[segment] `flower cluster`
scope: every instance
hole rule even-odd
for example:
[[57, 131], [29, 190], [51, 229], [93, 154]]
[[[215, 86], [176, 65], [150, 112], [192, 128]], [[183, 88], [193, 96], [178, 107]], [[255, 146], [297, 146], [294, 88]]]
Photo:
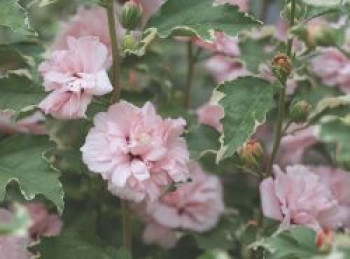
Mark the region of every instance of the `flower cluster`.
[[[28, 246], [39, 238], [42, 237], [52, 237], [57, 236], [60, 234], [62, 227], [62, 222], [59, 217], [55, 214], [49, 214], [44, 204], [34, 202], [26, 204], [27, 211], [30, 217], [31, 221], [31, 226], [28, 232], [28, 235], [22, 236], [0, 236], [0, 259], [27, 259], [32, 258], [31, 253], [27, 250], [27, 246]], [[1, 208], [0, 211], [0, 224], [8, 224], [12, 221], [13, 216], [11, 212], [5, 209]]]
[[261, 201], [264, 214], [266, 216], [282, 222], [281, 228], [288, 228], [292, 224], [303, 225], [311, 228], [317, 231], [324, 229], [330, 229], [334, 230], [340, 227], [345, 227], [348, 223], [349, 208], [348, 206], [350, 197], [346, 192], [346, 185], [349, 181], [349, 176], [345, 172], [329, 169], [331, 168], [312, 168], [300, 165], [288, 166], [285, 173], [276, 165], [274, 169], [275, 173], [275, 179], [269, 177], [263, 181], [260, 186]]
[[350, 81], [350, 62], [348, 58], [342, 53], [337, 49], [333, 47], [329, 47], [322, 50], [319, 56], [317, 56], [313, 59], [311, 63], [314, 73], [321, 78], [322, 82], [323, 83], [328, 86], [332, 86], [332, 87], [336, 86], [345, 93], [350, 93], [350, 89], [349, 85]]
[[108, 180], [110, 191], [124, 198], [136, 201], [142, 201], [147, 197], [154, 201], [158, 199], [166, 186], [173, 182], [181, 182], [185, 181], [189, 178], [189, 174], [187, 165], [189, 158], [185, 140], [180, 137], [184, 130], [186, 124], [183, 119], [162, 119], [156, 112], [154, 107], [151, 103], [147, 103], [141, 108], [136, 107], [129, 103], [123, 101], [111, 106], [107, 112], [97, 114], [94, 120], [94, 127], [90, 130], [85, 143], [81, 150], [83, 154], [83, 160], [88, 166], [90, 170], [101, 174], [104, 179]]
[[176, 243], [176, 236], [174, 230], [188, 230], [198, 232], [204, 232], [213, 228], [217, 223], [221, 214], [223, 213], [224, 207], [222, 197], [222, 189], [220, 181], [216, 176], [205, 173], [198, 163], [191, 162], [190, 166], [192, 182], [180, 185], [176, 191], [166, 193], [156, 202], [147, 201], [144, 203], [132, 205], [134, 209], [146, 223], [146, 227], [143, 236], [145, 243], [150, 244], [157, 244], [167, 248], [173, 247]]

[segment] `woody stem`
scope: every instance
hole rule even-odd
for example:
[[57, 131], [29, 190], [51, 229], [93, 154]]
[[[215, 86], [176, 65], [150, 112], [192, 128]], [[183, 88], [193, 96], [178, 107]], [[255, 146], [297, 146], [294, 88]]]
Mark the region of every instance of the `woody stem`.
[[[277, 121], [275, 131], [275, 136], [272, 154], [269, 160], [266, 173], [269, 175], [273, 175], [272, 168], [273, 165], [280, 147], [281, 140], [283, 136], [283, 123], [285, 115], [285, 104], [286, 90], [287, 78], [283, 81], [283, 86], [279, 92], [278, 109]], [[296, 0], [291, 0], [291, 14], [290, 27], [294, 27], [295, 22]], [[292, 61], [292, 55], [293, 37], [290, 37], [287, 44], [287, 55]]]
[[106, 5], [106, 9], [108, 21], [109, 31], [111, 41], [112, 49], [112, 57], [111, 78], [111, 82], [114, 88], [112, 93], [111, 102], [112, 104], [118, 101], [120, 96], [120, 58], [116, 28], [116, 1], [112, 0], [108, 0], [108, 1]]

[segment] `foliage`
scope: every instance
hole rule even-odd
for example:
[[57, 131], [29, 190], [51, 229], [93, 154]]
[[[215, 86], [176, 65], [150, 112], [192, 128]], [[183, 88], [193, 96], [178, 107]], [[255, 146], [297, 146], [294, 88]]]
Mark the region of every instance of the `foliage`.
[[[280, 199], [282, 190], [269, 187], [265, 193], [263, 183], [271, 184], [274, 164], [283, 168], [294, 165], [321, 169], [343, 175], [338, 182], [327, 179], [314, 195], [323, 195], [325, 187], [336, 201], [337, 209], [350, 214], [347, 180], [350, 175], [350, 77], [349, 0], [224, 1], [220, 0], [135, 0], [142, 8], [142, 23], [130, 30], [119, 27], [124, 0], [0, 0], [0, 208], [12, 211], [13, 218], [6, 225], [0, 214], [0, 259], [6, 242], [26, 237], [30, 252], [39, 258], [48, 259], [171, 259], [178, 258], [219, 259], [242, 258], [301, 259], [350, 258], [349, 219], [342, 219], [342, 227], [329, 229], [323, 225], [314, 207], [302, 211], [302, 216], [287, 209], [302, 207], [305, 197], [295, 197], [279, 208], [284, 201], [278, 201], [270, 219], [267, 212], [276, 202], [269, 197], [276, 192], [275, 199]], [[26, 205], [34, 200], [44, 206], [49, 217], [55, 212], [63, 223], [60, 233], [33, 235], [37, 220]], [[145, 184], [147, 190], [159, 194], [155, 201], [146, 200], [138, 204], [127, 200], [121, 194], [120, 175], [129, 171], [134, 174], [125, 181], [131, 193]], [[159, 123], [149, 107], [136, 115], [109, 112], [108, 119], [102, 123], [104, 113], [115, 103], [122, 100], [139, 107], [150, 101], [164, 123]], [[93, 36], [98, 43], [93, 49], [75, 48], [75, 59], [60, 60], [68, 46], [58, 44], [62, 38], [66, 44], [68, 37], [65, 33], [77, 38]], [[184, 171], [194, 163], [203, 167], [204, 183], [196, 180], [195, 171], [191, 166], [187, 178], [174, 176], [173, 167]], [[92, 130], [98, 135], [87, 155], [82, 148]], [[296, 103], [303, 103], [303, 120], [297, 120], [293, 113]], [[138, 179], [154, 173], [150, 168], [157, 168], [158, 178], [146, 181]], [[102, 150], [96, 150], [100, 140], [105, 131], [109, 132]], [[54, 93], [60, 97], [49, 100], [49, 109], [45, 109], [41, 103]], [[91, 156], [99, 166], [91, 168], [85, 156]], [[319, 229], [305, 220], [309, 216], [324, 229]], [[165, 204], [160, 214], [167, 214], [159, 221], [157, 207]], [[86, 113], [75, 116], [74, 108], [86, 109]], [[305, 222], [283, 229], [286, 222], [296, 222]], [[100, 88], [114, 89], [102, 96]], [[303, 196], [303, 188], [314, 187], [309, 181], [310, 186], [297, 186]], [[75, 13], [90, 12], [90, 19]], [[168, 182], [158, 191], [158, 182]], [[111, 28], [113, 19], [117, 22], [117, 28]], [[171, 171], [163, 180], [162, 172]], [[65, 117], [55, 112], [63, 110]], [[122, 147], [118, 141], [125, 137]], [[105, 55], [105, 62], [98, 62]]]

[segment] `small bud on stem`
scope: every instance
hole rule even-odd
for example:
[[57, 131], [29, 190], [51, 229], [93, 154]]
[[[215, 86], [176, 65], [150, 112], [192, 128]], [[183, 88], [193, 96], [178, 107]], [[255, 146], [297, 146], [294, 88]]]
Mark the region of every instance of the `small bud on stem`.
[[283, 81], [287, 81], [286, 80], [290, 74], [292, 69], [290, 58], [287, 55], [283, 54], [278, 54], [272, 59], [271, 64], [271, 66], [272, 70], [279, 80]]
[[264, 155], [264, 151], [261, 145], [258, 141], [254, 140], [248, 140], [246, 143], [238, 152], [239, 157], [241, 161], [247, 168], [251, 168], [255, 167], [259, 165]]
[[130, 1], [126, 3], [125, 3], [122, 9], [121, 19], [121, 23], [123, 27], [127, 30], [134, 30], [141, 26], [142, 22], [142, 7], [134, 2], [135, 1]]
[[309, 115], [310, 111], [312, 107], [310, 104], [305, 101], [299, 101], [293, 104], [292, 105], [290, 109], [290, 117], [293, 122], [300, 123], [304, 123], [306, 122]]

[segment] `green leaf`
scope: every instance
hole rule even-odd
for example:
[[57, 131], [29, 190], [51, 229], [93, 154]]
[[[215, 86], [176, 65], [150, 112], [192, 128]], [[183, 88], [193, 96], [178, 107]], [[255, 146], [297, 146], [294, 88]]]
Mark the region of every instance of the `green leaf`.
[[233, 155], [239, 147], [243, 145], [246, 141], [255, 131], [258, 125], [264, 122], [268, 111], [274, 106], [273, 96], [274, 92], [274, 86], [262, 79], [249, 76], [247, 77], [243, 77], [236, 80], [224, 83], [218, 87], [214, 95], [218, 95], [221, 99], [219, 102], [224, 109], [225, 113], [224, 117], [221, 121], [223, 125], [223, 133], [220, 139], [221, 147], [217, 156], [217, 160], [220, 161]]
[[350, 1], [350, 0], [303, 0], [304, 3], [311, 5], [320, 7], [321, 6], [325, 6], [329, 7], [330, 6], [334, 6], [341, 5], [343, 3], [349, 3]]
[[136, 46], [135, 49], [129, 50], [131, 49], [126, 49], [125, 52], [126, 55], [132, 55], [141, 56], [145, 55], [147, 48], [153, 41], [156, 37], [157, 33], [157, 30], [151, 28], [143, 33], [140, 40], [139, 41]]
[[191, 158], [196, 160], [200, 158], [207, 153], [216, 153], [220, 146], [219, 139], [220, 134], [213, 128], [205, 125], [198, 125], [192, 128], [191, 128], [189, 132], [186, 136], [187, 144], [190, 152]]
[[164, 3], [157, 14], [151, 18], [146, 27], [149, 28], [156, 28], [159, 37], [166, 38], [172, 35], [177, 36], [197, 36], [207, 41], [211, 39], [213, 30], [220, 31], [233, 36], [238, 34], [243, 30], [248, 30], [260, 24], [260, 22], [248, 15], [239, 11], [238, 7], [229, 5], [222, 5], [214, 7], [212, 0], [169, 0]]
[[1, 70], [5, 71], [19, 69], [25, 67], [27, 67], [27, 62], [23, 55], [22, 55], [16, 50], [8, 45], [0, 45], [0, 64]]
[[327, 143], [336, 143], [338, 146], [336, 155], [336, 159], [338, 163], [342, 164], [345, 168], [350, 170], [350, 149], [348, 145], [350, 141], [350, 116], [349, 114], [346, 118], [332, 117], [327, 117], [322, 120], [319, 125], [318, 132], [318, 137], [323, 141]]
[[243, 60], [248, 70], [249, 71], [253, 73], [258, 74], [259, 72], [259, 66], [262, 64], [267, 62], [273, 57], [274, 53], [272, 52], [268, 53], [265, 51], [265, 47], [269, 44], [271, 44], [270, 40], [269, 38], [265, 38], [257, 40], [248, 37], [243, 41], [239, 44], [242, 54], [240, 58], [241, 59]]
[[0, 142], [0, 199], [3, 200], [5, 195], [7, 184], [13, 181], [17, 181], [25, 198], [29, 200], [34, 198], [36, 195], [41, 194], [54, 203], [58, 207], [59, 213], [63, 211], [64, 204], [63, 199], [64, 193], [60, 182], [58, 178], [59, 174], [51, 169], [43, 156], [44, 152], [50, 148], [51, 144], [46, 136], [30, 136], [23, 135], [21, 136], [14, 136], [6, 139]]
[[35, 105], [39, 103], [39, 101], [43, 99], [46, 95], [44, 91], [40, 88], [34, 85], [32, 81], [26, 77], [14, 74], [11, 74], [6, 77], [0, 79], [0, 109], [9, 109], [13, 110], [17, 112], [23, 108], [31, 105]]
[[349, 112], [350, 104], [350, 95], [346, 95], [342, 96], [326, 98], [322, 99], [317, 105], [313, 112], [311, 113], [309, 117], [309, 121], [314, 121], [318, 119], [327, 115], [342, 115], [338, 112], [345, 111], [343, 112], [347, 113]]
[[233, 248], [237, 245], [236, 241], [235, 232], [239, 227], [239, 219], [225, 218], [224, 217], [214, 229], [208, 232], [200, 234], [196, 233], [193, 235], [199, 248], [206, 250], [209, 249], [220, 249], [227, 250]]
[[113, 248], [114, 257], [111, 250], [105, 248], [101, 243], [99, 239], [90, 237], [74, 230], [64, 230], [60, 236], [53, 238], [44, 238], [39, 245], [35, 247], [41, 255], [40, 259], [112, 259], [116, 258], [125, 259], [122, 257], [117, 257], [118, 252]]
[[1, 0], [0, 3], [0, 26], [4, 26], [9, 28], [14, 32], [24, 35], [29, 35], [33, 34], [30, 27], [27, 11], [20, 5], [18, 0]]
[[303, 259], [310, 258], [317, 255], [318, 251], [316, 245], [316, 233], [312, 230], [308, 228], [302, 227], [292, 227], [291, 229], [279, 232], [274, 235], [252, 245], [252, 247], [262, 247], [268, 250], [271, 255], [270, 259], [271, 258], [278, 259], [284, 259], [288, 258], [293, 259]]

